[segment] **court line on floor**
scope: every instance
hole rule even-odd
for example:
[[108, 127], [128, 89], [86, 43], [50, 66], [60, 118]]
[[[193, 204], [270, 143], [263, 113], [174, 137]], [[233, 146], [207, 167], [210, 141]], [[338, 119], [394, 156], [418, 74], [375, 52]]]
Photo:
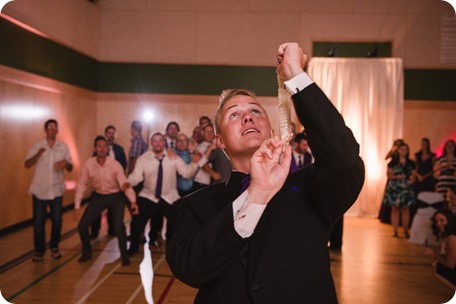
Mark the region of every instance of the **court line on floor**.
[[86, 293], [85, 294], [76, 304], [80, 304], [85, 302], [89, 296], [91, 296], [93, 292], [97, 290], [115, 271], [121, 266], [121, 263], [119, 263], [110, 271], [95, 285]]
[[157, 300], [157, 304], [162, 304], [165, 299], [168, 293], [175, 281], [175, 279], [173, 276], [169, 281], [162, 293], [158, 301]]
[[8, 298], [7, 301], [10, 301], [24, 292], [28, 289], [32, 287], [37, 284], [45, 278], [56, 271], [61, 268], [75, 258], [81, 254], [78, 252], [62, 263], [57, 266], [53, 268], [49, 271], [30, 283], [20, 290]]
[[[12, 300], [30, 288], [37, 284], [45, 278], [59, 269], [68, 263], [72, 260], [80, 255], [80, 252], [77, 252], [77, 253], [73, 255], [62, 263], [54, 267], [49, 271], [44, 274], [24, 287], [14, 294], [7, 299], [8, 301]], [[98, 239], [92, 242], [92, 246], [95, 246], [99, 241], [100, 243], [100, 239]]]
[[[30, 259], [36, 253], [33, 249], [29, 251], [5, 263], [0, 266], [0, 274], [2, 274], [7, 271], [13, 268]], [[61, 236], [61, 243], [65, 240], [71, 237], [77, 233], [77, 229], [75, 228], [68, 231]], [[50, 247], [50, 242], [47, 242], [46, 247], [48, 250]]]
[[[142, 284], [140, 284], [135, 290], [129, 298], [126, 303], [126, 304], [130, 304], [133, 303], [134, 299], [136, 298], [139, 293], [143, 288]], [[166, 255], [163, 254], [161, 258], [155, 263], [153, 268], [154, 274], [158, 267], [165, 259]]]

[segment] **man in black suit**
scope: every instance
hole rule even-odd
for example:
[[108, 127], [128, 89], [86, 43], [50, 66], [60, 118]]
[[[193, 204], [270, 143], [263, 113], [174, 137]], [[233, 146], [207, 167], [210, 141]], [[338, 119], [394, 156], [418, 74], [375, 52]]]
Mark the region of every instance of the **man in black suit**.
[[183, 282], [200, 289], [194, 303], [263, 303], [338, 303], [330, 270], [330, 260], [327, 245], [329, 233], [334, 223], [355, 201], [361, 189], [364, 179], [364, 167], [359, 155], [359, 147], [350, 130], [346, 127], [342, 117], [323, 93], [304, 71], [308, 59], [296, 43], [287, 43], [280, 46], [277, 57], [277, 71], [284, 80], [287, 88], [292, 94], [295, 109], [300, 120], [306, 128], [309, 144], [316, 162], [289, 175], [291, 150], [279, 137], [271, 137], [272, 131], [266, 112], [251, 92], [244, 90], [227, 90], [222, 93], [215, 120], [218, 144], [229, 156], [234, 170], [228, 182], [210, 186], [183, 199], [178, 222], [173, 239], [167, 249], [167, 260], [174, 275]]
[[105, 136], [108, 141], [109, 145], [109, 156], [113, 158], [119, 162], [124, 170], [125, 171], [127, 167], [127, 164], [126, 155], [123, 147], [115, 143], [116, 133], [116, 128], [112, 125], [108, 125], [105, 129]]
[[312, 163], [312, 154], [308, 151], [309, 149], [307, 141], [307, 136], [303, 133], [298, 133], [294, 138], [294, 148], [292, 152], [292, 158], [290, 166], [290, 171], [291, 173], [307, 165]]

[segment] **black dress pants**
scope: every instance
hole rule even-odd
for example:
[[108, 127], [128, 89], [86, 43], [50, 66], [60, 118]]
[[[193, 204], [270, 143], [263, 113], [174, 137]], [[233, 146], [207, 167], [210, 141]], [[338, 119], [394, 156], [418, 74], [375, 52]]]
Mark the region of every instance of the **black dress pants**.
[[[154, 202], [146, 198], [139, 196], [137, 200], [139, 210], [139, 214], [133, 216], [131, 224], [131, 238], [130, 251], [138, 251], [142, 234], [149, 219], [156, 219], [159, 217], [165, 216], [167, 219], [167, 227], [166, 238], [168, 243], [171, 240], [176, 222], [178, 212], [176, 206], [172, 205], [168, 203], [162, 199], [157, 203]], [[151, 222], [151, 228], [156, 224], [152, 223]]]
[[127, 240], [124, 222], [125, 203], [126, 199], [122, 192], [106, 195], [102, 195], [94, 192], [86, 209], [78, 225], [78, 229], [82, 245], [82, 255], [89, 255], [92, 253], [92, 249], [90, 241], [89, 230], [90, 225], [100, 216], [102, 212], [106, 209], [113, 215], [113, 225], [114, 231], [118, 239], [118, 244], [122, 259], [128, 257], [126, 245]]

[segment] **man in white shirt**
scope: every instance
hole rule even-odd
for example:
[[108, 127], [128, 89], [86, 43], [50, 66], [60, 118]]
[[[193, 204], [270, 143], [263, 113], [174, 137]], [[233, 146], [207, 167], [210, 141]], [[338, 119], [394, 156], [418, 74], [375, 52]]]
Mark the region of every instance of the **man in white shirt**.
[[[195, 152], [199, 153], [204, 154], [206, 153], [213, 142], [215, 137], [214, 128], [212, 124], [209, 124], [202, 126], [203, 141], [195, 148]], [[196, 173], [194, 180], [194, 186], [192, 192], [203, 188], [211, 184], [211, 175], [208, 170], [201, 169]]]
[[67, 145], [57, 140], [58, 128], [57, 120], [50, 119], [44, 123], [44, 129], [47, 137], [35, 144], [27, 153], [25, 164], [25, 168], [30, 168], [35, 165], [36, 166], [29, 192], [32, 196], [33, 200], [34, 247], [35, 249], [35, 254], [32, 259], [35, 262], [42, 261], [45, 250], [45, 226], [47, 207], [49, 204], [52, 223], [50, 244], [51, 250], [51, 255], [53, 259], [58, 259], [62, 256], [59, 251], [59, 244], [61, 236], [62, 222], [62, 201], [64, 190], [64, 170], [71, 172], [73, 168], [71, 157]]
[[[171, 240], [177, 216], [177, 209], [173, 204], [180, 198], [177, 188], [177, 174], [185, 178], [189, 178], [193, 176], [199, 167], [197, 163], [203, 164], [208, 161], [206, 157], [202, 158], [201, 154], [194, 154], [191, 164], [186, 164], [181, 158], [176, 155], [169, 155], [165, 147], [165, 137], [160, 133], [154, 133], [151, 137], [151, 149], [139, 157], [134, 170], [129, 176], [127, 186], [134, 186], [141, 182], [144, 182], [144, 187], [139, 193], [137, 201], [139, 209], [139, 214], [133, 216], [131, 224], [131, 242], [128, 254], [132, 256], [139, 251], [140, 238], [148, 220], [151, 218], [156, 218], [158, 214], [167, 218], [167, 228], [166, 237], [167, 241]], [[153, 243], [156, 240], [149, 240]]]

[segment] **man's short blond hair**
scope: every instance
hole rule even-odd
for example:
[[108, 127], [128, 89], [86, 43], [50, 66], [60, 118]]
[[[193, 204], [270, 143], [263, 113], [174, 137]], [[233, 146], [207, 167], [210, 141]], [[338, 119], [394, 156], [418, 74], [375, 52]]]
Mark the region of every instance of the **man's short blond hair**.
[[222, 92], [219, 98], [219, 102], [217, 110], [215, 116], [214, 120], [215, 124], [215, 130], [216, 134], [220, 134], [221, 133], [219, 120], [221, 115], [222, 109], [225, 103], [232, 98], [239, 95], [252, 97], [253, 99], [257, 100], [257, 98], [254, 92], [249, 90], [243, 89], [227, 89]]

